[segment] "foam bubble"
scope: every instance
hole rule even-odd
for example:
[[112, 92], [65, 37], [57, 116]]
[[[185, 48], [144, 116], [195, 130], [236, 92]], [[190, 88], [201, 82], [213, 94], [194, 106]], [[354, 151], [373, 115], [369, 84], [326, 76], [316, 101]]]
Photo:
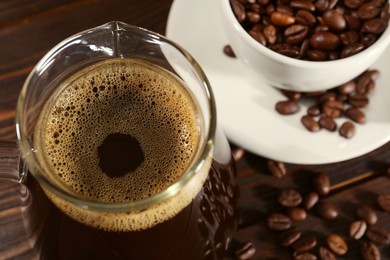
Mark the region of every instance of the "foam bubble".
[[[43, 162], [46, 170], [54, 174], [66, 186], [81, 196], [91, 200], [103, 203], [121, 203], [145, 199], [167, 188], [178, 179], [188, 166], [196, 149], [199, 131], [197, 124], [196, 106], [193, 102], [190, 95], [176, 78], [160, 68], [134, 60], [126, 59], [112, 59], [89, 67], [79, 72], [64, 83], [45, 106], [37, 125], [35, 140], [35, 147], [39, 147], [38, 158]], [[194, 192], [188, 192], [179, 199], [180, 203], [161, 205], [142, 217], [143, 221], [134, 221], [138, 217], [124, 213], [127, 219], [120, 221], [126, 225], [117, 223], [121, 218], [119, 213], [102, 213], [87, 211], [74, 206], [46, 191], [53, 202], [67, 214], [79, 221], [98, 228], [119, 231], [144, 229], [170, 218], [187, 205], [199, 190], [206, 177], [202, 177]], [[114, 133], [129, 134], [139, 142], [146, 159], [136, 170], [121, 177], [110, 178], [99, 168], [98, 148], [107, 136]]]

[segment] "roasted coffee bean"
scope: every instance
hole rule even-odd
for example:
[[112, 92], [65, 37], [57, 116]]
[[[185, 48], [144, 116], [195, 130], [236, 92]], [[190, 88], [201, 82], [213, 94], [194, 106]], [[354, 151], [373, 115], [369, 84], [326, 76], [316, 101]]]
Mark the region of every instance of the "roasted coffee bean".
[[274, 50], [280, 54], [293, 58], [299, 58], [300, 54], [300, 50], [298, 47], [291, 45], [287, 43], [282, 45], [277, 46], [275, 45], [271, 46], [271, 49], [274, 48]]
[[388, 22], [383, 19], [377, 18], [373, 18], [375, 19], [372, 19], [365, 21], [362, 27], [362, 31], [366, 33], [370, 33], [376, 35], [383, 33], [387, 27], [388, 23]]
[[374, 209], [367, 205], [363, 205], [359, 206], [356, 212], [357, 217], [358, 217], [363, 220], [369, 225], [373, 225], [377, 223], [377, 219], [378, 219], [376, 211]]
[[235, 251], [235, 256], [240, 260], [244, 260], [252, 258], [255, 255], [256, 251], [255, 247], [254, 246], [250, 241], [245, 241], [247, 242], [243, 242], [238, 245]]
[[358, 80], [357, 82], [356, 91], [359, 94], [364, 94], [368, 95], [372, 93], [375, 88], [375, 83], [373, 79], [372, 80], [372, 75], [369, 73], [364, 73]]
[[293, 100], [289, 99], [291, 100], [280, 101], [276, 103], [275, 108], [278, 113], [284, 115], [290, 115], [295, 113], [299, 111], [299, 106], [297, 102], [298, 101]]
[[296, 22], [299, 24], [305, 25], [309, 27], [311, 27], [316, 23], [316, 19], [314, 15], [310, 12], [305, 10], [298, 10], [295, 16], [296, 18]]
[[308, 50], [306, 53], [307, 56], [309, 60], [314, 61], [324, 61], [328, 60], [328, 52], [319, 50]]
[[324, 93], [318, 97], [317, 102], [315, 102], [319, 105], [323, 105], [326, 101], [332, 101], [336, 100], [336, 93], [330, 92], [326, 92]]
[[315, 236], [311, 235], [301, 235], [299, 239], [292, 244], [293, 249], [297, 252], [306, 252], [314, 248], [317, 244], [317, 240]]
[[336, 131], [337, 127], [337, 125], [333, 118], [332, 118], [328, 116], [323, 116], [318, 120], [320, 127], [332, 132]]
[[384, 227], [377, 224], [375, 225], [369, 226], [366, 232], [366, 236], [373, 242], [379, 245], [386, 245], [390, 244], [390, 232], [385, 229]]
[[306, 115], [301, 118], [301, 121], [303, 125], [304, 125], [306, 129], [312, 132], [316, 132], [320, 130], [320, 128], [319, 124], [313, 117], [309, 115]]
[[341, 59], [342, 58], [345, 58], [351, 56], [352, 56], [364, 50], [366, 47], [363, 43], [357, 42], [356, 42], [345, 46], [342, 50], [340, 54]]
[[293, 188], [285, 188], [279, 193], [278, 197], [278, 201], [280, 205], [290, 208], [291, 207], [295, 207], [299, 205], [302, 201], [302, 196], [300, 192], [297, 189]]
[[264, 35], [266, 39], [268, 44], [274, 44], [276, 42], [277, 38], [277, 32], [275, 26], [271, 25], [266, 25], [263, 30], [263, 35]]
[[309, 30], [307, 26], [298, 24], [296, 24], [289, 26], [284, 32], [284, 37], [286, 42], [290, 44], [298, 44], [304, 41], [306, 38]]
[[343, 44], [343, 45], [347, 46], [351, 44], [356, 43], [359, 41], [359, 35], [357, 31], [348, 31], [344, 33], [341, 33], [340, 35], [340, 39]]
[[361, 43], [362, 43], [367, 47], [371, 46], [377, 39], [377, 37], [375, 35], [371, 34], [364, 34], [366, 35], [362, 35], [360, 39]]
[[234, 52], [230, 45], [225, 45], [223, 49], [223, 52], [228, 56], [234, 58], [236, 57]]
[[255, 24], [260, 21], [261, 16], [260, 15], [259, 13], [253, 12], [247, 12], [246, 17], [246, 18], [250, 23]]
[[326, 100], [322, 106], [322, 110], [324, 114], [332, 118], [337, 118], [341, 116], [343, 112], [344, 108], [344, 104], [341, 102], [337, 100]]
[[317, 116], [321, 114], [321, 112], [320, 108], [316, 105], [309, 107], [307, 111], [307, 114], [311, 116]]
[[289, 26], [290, 25], [295, 23], [295, 17], [291, 15], [279, 12], [273, 12], [271, 15], [271, 19], [272, 23], [278, 26], [285, 27]]
[[233, 159], [237, 162], [242, 159], [242, 158], [245, 154], [245, 150], [241, 147], [233, 147], [231, 150]]
[[233, 12], [237, 20], [241, 23], [245, 21], [246, 15], [245, 8], [243, 4], [240, 1], [236, 0], [231, 0], [231, 4]]
[[321, 173], [314, 175], [312, 182], [313, 187], [318, 194], [323, 196], [328, 194], [330, 190], [330, 180], [328, 176], [322, 173]]
[[328, 9], [330, 10], [326, 10], [323, 14], [323, 18], [326, 25], [329, 26], [330, 29], [337, 32], [344, 31], [347, 25], [346, 21], [343, 15], [343, 14], [338, 11], [333, 9]]
[[363, 237], [366, 231], [367, 227], [367, 226], [366, 222], [363, 220], [357, 220], [353, 222], [352, 222], [349, 228], [349, 236], [353, 239], [357, 240]]
[[390, 194], [381, 194], [377, 197], [377, 201], [380, 207], [380, 208], [389, 213], [390, 213]]
[[378, 7], [374, 1], [370, 1], [361, 5], [357, 11], [357, 13], [358, 17], [364, 20], [366, 20], [371, 19], [375, 17], [379, 14], [381, 10], [379, 6]]
[[307, 252], [300, 253], [296, 252], [294, 254], [294, 260], [315, 260], [318, 258], [315, 255]]
[[321, 260], [336, 260], [336, 256], [327, 248], [323, 246], [322, 245], [319, 249], [319, 255]]
[[351, 106], [359, 108], [363, 108], [367, 106], [369, 102], [368, 96], [365, 94], [353, 94], [355, 95], [351, 95], [348, 101], [348, 102]]
[[267, 163], [267, 167], [269, 171], [270, 171], [272, 175], [278, 178], [281, 178], [286, 175], [286, 170], [285, 165], [283, 162], [271, 160], [268, 160]]
[[268, 218], [267, 223], [269, 228], [273, 230], [279, 230], [277, 231], [286, 230], [290, 228], [292, 223], [290, 219], [285, 215], [280, 213], [272, 213]]
[[263, 33], [260, 31], [254, 30], [252, 30], [248, 32], [256, 41], [265, 46], [267, 45], [267, 40]]
[[345, 116], [350, 119], [356, 122], [361, 124], [366, 122], [366, 117], [365, 113], [360, 110], [360, 109], [353, 107], [349, 108], [345, 111]]
[[315, 6], [312, 1], [308, 0], [292, 0], [290, 3], [290, 4], [293, 8], [300, 9], [313, 12], [315, 11]]
[[340, 256], [345, 255], [348, 250], [348, 248], [347, 244], [344, 239], [340, 236], [335, 234], [333, 234], [326, 237], [326, 243], [329, 249], [335, 254]]
[[343, 123], [339, 129], [339, 132], [340, 136], [341, 136], [348, 139], [353, 137], [355, 133], [355, 128], [354, 124], [348, 121], [347, 121]]
[[336, 207], [334, 205], [327, 201], [322, 200], [317, 203], [315, 207], [315, 212], [316, 210], [317, 215], [326, 220], [335, 220], [338, 216], [338, 211]]
[[336, 34], [326, 31], [318, 31], [313, 34], [310, 39], [310, 45], [315, 49], [325, 51], [332, 51], [338, 48], [340, 44], [340, 40], [338, 36]]
[[337, 88], [337, 89], [339, 93], [347, 95], [353, 93], [355, 91], [356, 87], [356, 82], [354, 80], [350, 80], [352, 81], [349, 81], [343, 84]]
[[287, 247], [291, 245], [296, 241], [299, 239], [302, 234], [303, 233], [296, 228], [291, 228], [291, 229], [284, 231], [283, 232], [280, 236], [279, 240], [281, 245], [285, 247]]
[[288, 98], [292, 100], [297, 100], [301, 97], [302, 93], [295, 91], [285, 90], [281, 90], [282, 94]]
[[307, 213], [305, 209], [298, 207], [292, 207], [287, 210], [287, 214], [289, 218], [293, 221], [297, 222], [305, 220], [307, 217]]
[[364, 242], [361, 244], [360, 251], [362, 256], [364, 260], [380, 260], [381, 258], [381, 254], [378, 248], [374, 243], [370, 242]]
[[304, 197], [302, 203], [303, 208], [307, 210], [309, 210], [313, 208], [319, 200], [319, 196], [318, 193], [312, 191], [312, 192], [307, 193]]

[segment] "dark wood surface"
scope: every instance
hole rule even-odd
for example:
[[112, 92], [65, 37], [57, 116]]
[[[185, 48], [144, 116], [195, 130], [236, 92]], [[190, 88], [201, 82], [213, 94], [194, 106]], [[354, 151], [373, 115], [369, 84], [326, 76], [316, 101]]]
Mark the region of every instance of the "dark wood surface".
[[[241, 190], [240, 207], [241, 211], [240, 228], [235, 238], [236, 242], [251, 241], [257, 250], [253, 259], [292, 259], [292, 249], [279, 247], [276, 243], [279, 233], [267, 229], [266, 222], [267, 216], [273, 212], [283, 212], [276, 200], [278, 192], [285, 187], [296, 187], [303, 193], [310, 191], [311, 178], [317, 173], [323, 173], [329, 176], [333, 187], [331, 193], [322, 199], [332, 202], [340, 212], [340, 218], [331, 222], [322, 220], [311, 211], [307, 220], [293, 224], [307, 233], [316, 235], [320, 245], [324, 243], [325, 236], [335, 232], [346, 238], [350, 249], [344, 259], [359, 259], [359, 242], [348, 239], [348, 226], [355, 217], [356, 206], [360, 204], [368, 204], [378, 211], [380, 224], [390, 231], [390, 215], [380, 210], [376, 202], [376, 196], [381, 193], [390, 192], [390, 182], [387, 172], [390, 162], [390, 142], [382, 147], [368, 154], [355, 159], [339, 163], [311, 166], [287, 164], [287, 175], [279, 179], [271, 175], [266, 166], [267, 159], [247, 152], [237, 163], [239, 183]], [[0, 1], [0, 138], [15, 139], [14, 115], [17, 98], [24, 81], [33, 67], [42, 56], [58, 42], [75, 33], [113, 20], [117, 20], [140, 26], [164, 34], [171, 0], [127, 0], [105, 1], [93, 0], [77, 1], [57, 0], [53, 1], [43, 0], [38, 1], [16, 0], [14, 1]], [[20, 195], [16, 184], [0, 180], [0, 216], [10, 215], [16, 230], [21, 227], [22, 215], [16, 197]], [[12, 245], [18, 244], [18, 238], [10, 237], [0, 222], [0, 242], [13, 238]], [[381, 247], [382, 259], [390, 259], [389, 247]], [[20, 242], [19, 251], [28, 252], [28, 246]], [[370, 176], [360, 181], [354, 181], [357, 176]], [[318, 246], [311, 252], [318, 253]], [[24, 256], [29, 256], [27, 252]]]

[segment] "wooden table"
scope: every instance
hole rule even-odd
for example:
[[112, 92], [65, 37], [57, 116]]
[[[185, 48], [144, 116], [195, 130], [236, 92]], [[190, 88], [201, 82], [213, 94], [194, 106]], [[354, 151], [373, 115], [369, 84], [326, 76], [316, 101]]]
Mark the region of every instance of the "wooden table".
[[[240, 204], [241, 214], [239, 230], [235, 238], [237, 242], [251, 241], [257, 250], [254, 259], [288, 259], [293, 257], [291, 249], [280, 247], [275, 243], [279, 234], [267, 228], [266, 223], [267, 216], [273, 212], [282, 212], [276, 200], [277, 194], [283, 187], [296, 187], [304, 194], [311, 189], [310, 182], [315, 173], [323, 173], [329, 176], [333, 188], [329, 195], [323, 198], [333, 203], [339, 209], [340, 217], [332, 222], [322, 220], [311, 211], [307, 220], [294, 224], [307, 233], [316, 235], [320, 245], [324, 243], [325, 236], [332, 233], [340, 234], [346, 239], [350, 248], [345, 258], [352, 259], [359, 259], [358, 242], [348, 239], [348, 226], [355, 217], [354, 213], [358, 204], [367, 204], [377, 210], [380, 224], [390, 231], [390, 216], [379, 209], [376, 200], [377, 194], [390, 192], [390, 182], [386, 174], [390, 163], [390, 142], [375, 151], [355, 159], [339, 163], [311, 166], [287, 164], [287, 175], [279, 179], [271, 175], [266, 166], [267, 159], [247, 152], [237, 163], [241, 193]], [[114, 20], [118, 20], [149, 29], [164, 34], [171, 0], [125, 0], [105, 1], [101, 0], [69, 1], [65, 0], [41, 1], [15, 0], [13, 1], [1, 1], [0, 7], [0, 138], [15, 139], [14, 115], [17, 97], [24, 81], [33, 67], [44, 54], [57, 43], [74, 33]], [[22, 220], [18, 200], [18, 185], [5, 181], [0, 181], [0, 218], [11, 213], [13, 226], [19, 227]], [[4, 230], [5, 223], [0, 223], [0, 252], [5, 249], [27, 259], [32, 257], [27, 244], [23, 246], [23, 241], [18, 240], [17, 233]], [[390, 258], [390, 248], [381, 247], [383, 259]], [[354, 180], [359, 176], [370, 176], [359, 181], [348, 182]], [[318, 246], [312, 251], [318, 253]]]

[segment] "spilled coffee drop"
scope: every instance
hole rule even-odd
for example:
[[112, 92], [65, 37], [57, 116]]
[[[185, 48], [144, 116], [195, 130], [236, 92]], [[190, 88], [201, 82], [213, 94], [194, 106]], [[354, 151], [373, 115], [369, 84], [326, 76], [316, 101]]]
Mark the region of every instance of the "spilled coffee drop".
[[121, 177], [127, 173], [135, 171], [137, 167], [141, 165], [144, 160], [144, 155], [139, 143], [135, 138], [127, 134], [115, 133], [107, 136], [103, 142], [98, 148], [99, 161], [99, 165], [103, 172], [107, 174], [111, 178], [117, 177]]

